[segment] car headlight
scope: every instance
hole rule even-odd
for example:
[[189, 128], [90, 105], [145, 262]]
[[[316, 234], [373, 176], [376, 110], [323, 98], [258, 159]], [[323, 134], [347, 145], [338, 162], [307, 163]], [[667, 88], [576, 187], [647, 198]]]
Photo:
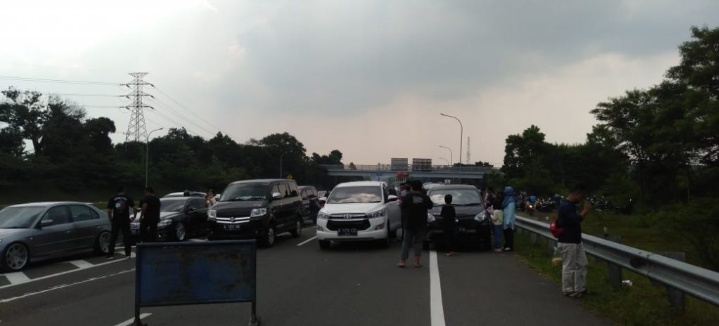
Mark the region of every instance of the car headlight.
[[482, 222], [483, 221], [487, 218], [486, 211], [483, 211], [474, 216], [474, 220], [478, 222]]
[[251, 212], [250, 217], [256, 217], [263, 216], [267, 214], [267, 209], [265, 208], [253, 208]]
[[368, 213], [367, 212], [367, 217], [370, 218], [376, 218], [383, 217], [385, 214], [384, 209], [376, 211], [375, 211]]
[[158, 224], [158, 227], [166, 227], [172, 224], [173, 221], [170, 219], [163, 219], [165, 220], [161, 220]]
[[324, 212], [319, 212], [318, 215], [318, 219], [329, 219], [330, 215]]
[[214, 221], [216, 220], [217, 212], [216, 210], [212, 209], [208, 211], [208, 221]]
[[430, 213], [428, 213], [427, 216], [427, 222], [430, 223], [434, 222], [436, 220], [435, 216]]

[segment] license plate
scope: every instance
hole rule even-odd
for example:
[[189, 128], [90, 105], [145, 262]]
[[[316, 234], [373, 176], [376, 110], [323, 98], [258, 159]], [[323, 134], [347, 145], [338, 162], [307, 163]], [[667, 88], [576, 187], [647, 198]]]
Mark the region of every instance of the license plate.
[[239, 230], [241, 229], [241, 225], [237, 225], [229, 224], [228, 225], [224, 225], [224, 229], [227, 230]]
[[341, 236], [356, 236], [357, 234], [357, 229], [351, 228], [342, 228], [338, 229], [338, 235]]

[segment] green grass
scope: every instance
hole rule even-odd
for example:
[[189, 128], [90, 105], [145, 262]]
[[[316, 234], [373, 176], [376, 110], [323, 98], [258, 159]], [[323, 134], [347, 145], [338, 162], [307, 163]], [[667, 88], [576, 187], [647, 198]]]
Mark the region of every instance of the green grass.
[[[686, 297], [686, 313], [674, 313], [666, 298], [666, 292], [664, 286], [654, 286], [643, 276], [623, 270], [623, 278], [633, 281], [633, 286], [615, 289], [609, 284], [607, 267], [606, 263], [590, 256], [587, 280], [589, 290], [594, 293], [579, 299], [584, 307], [605, 317], [614, 323], [620, 325], [716, 325], [719, 320], [719, 307], [704, 302], [689, 296]], [[553, 266], [547, 250], [547, 240], [541, 238], [534, 246], [530, 242], [529, 237], [526, 232], [516, 236], [516, 252], [519, 258], [525, 261], [532, 269], [556, 283], [557, 287], [557, 295], [561, 296], [560, 284], [561, 280], [561, 266]], [[652, 232], [636, 232], [628, 234], [627, 238], [633, 242], [650, 237]], [[658, 248], [663, 247], [660, 241], [651, 241], [652, 245]], [[586, 228], [591, 230], [600, 224]], [[616, 225], [618, 231], [624, 230]]]

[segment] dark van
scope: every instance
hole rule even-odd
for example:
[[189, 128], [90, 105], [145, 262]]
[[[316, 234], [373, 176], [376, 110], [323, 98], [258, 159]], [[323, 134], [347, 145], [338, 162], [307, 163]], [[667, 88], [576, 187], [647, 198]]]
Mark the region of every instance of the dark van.
[[294, 237], [300, 237], [302, 229], [302, 201], [295, 181], [283, 179], [265, 179], [261, 180], [249, 180], [232, 182], [225, 188], [220, 199], [208, 212], [208, 229], [207, 234], [209, 240], [226, 239], [257, 239], [261, 245], [269, 247], [273, 245], [278, 234], [288, 232]]

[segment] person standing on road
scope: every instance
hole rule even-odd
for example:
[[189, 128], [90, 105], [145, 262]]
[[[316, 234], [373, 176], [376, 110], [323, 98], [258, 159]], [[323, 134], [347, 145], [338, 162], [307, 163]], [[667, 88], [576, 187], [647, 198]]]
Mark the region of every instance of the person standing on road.
[[502, 203], [503, 217], [503, 231], [504, 235], [505, 245], [504, 251], [514, 251], [514, 235], [516, 207], [516, 202], [514, 190], [511, 186], [506, 186], [504, 190], [504, 198]]
[[[492, 207], [492, 211], [491, 220], [493, 224], [494, 242], [494, 252], [502, 252], [502, 247], [503, 219], [503, 213], [502, 206], [503, 200], [503, 196], [500, 192], [500, 194], [494, 194], [494, 196], [488, 196], [489, 203]], [[490, 188], [490, 193], [493, 193], [492, 189]]]
[[457, 233], [458, 233], [455, 207], [452, 204], [453, 197], [450, 193], [444, 196], [445, 203], [442, 207], [440, 214], [442, 218], [443, 231], [445, 238], [445, 245], [447, 249], [446, 256], [452, 256], [456, 255], [457, 245]]
[[420, 259], [426, 234], [428, 210], [433, 207], [433, 203], [427, 195], [422, 191], [422, 183], [418, 180], [414, 180], [410, 183], [411, 191], [402, 199], [401, 208], [404, 212], [406, 220], [403, 231], [403, 238], [400, 263], [397, 266], [401, 268], [405, 266], [409, 253], [410, 247], [414, 248], [414, 267], [418, 268], [423, 266], [420, 263]]
[[114, 259], [114, 252], [119, 231], [122, 231], [122, 237], [126, 256], [131, 257], [132, 238], [130, 232], [130, 208], [133, 208], [133, 221], [136, 217], [137, 213], [134, 202], [130, 196], [126, 195], [124, 187], [121, 186], [116, 189], [116, 195], [110, 198], [107, 205], [108, 216], [111, 222], [111, 236], [108, 251], [107, 259]]
[[591, 208], [589, 202], [585, 201], [581, 212], [578, 212], [578, 204], [586, 198], [586, 188], [580, 184], [574, 187], [568, 197], [562, 203], [559, 208], [558, 212], [557, 227], [564, 229], [558, 238], [558, 247], [561, 253], [562, 259], [562, 290], [565, 296], [579, 298], [586, 294], [586, 275], [588, 263], [585, 251], [582, 244], [582, 233], [581, 224]]
[[209, 209], [210, 208], [216, 203], [216, 198], [215, 200], [216, 195], [213, 189], [209, 189], [207, 192], [205, 199], [205, 207]]
[[161, 202], [154, 194], [154, 191], [152, 187], [145, 187], [145, 196], [141, 210], [140, 223], [140, 237], [143, 242], [153, 242], [157, 240], [157, 224], [159, 223]]

